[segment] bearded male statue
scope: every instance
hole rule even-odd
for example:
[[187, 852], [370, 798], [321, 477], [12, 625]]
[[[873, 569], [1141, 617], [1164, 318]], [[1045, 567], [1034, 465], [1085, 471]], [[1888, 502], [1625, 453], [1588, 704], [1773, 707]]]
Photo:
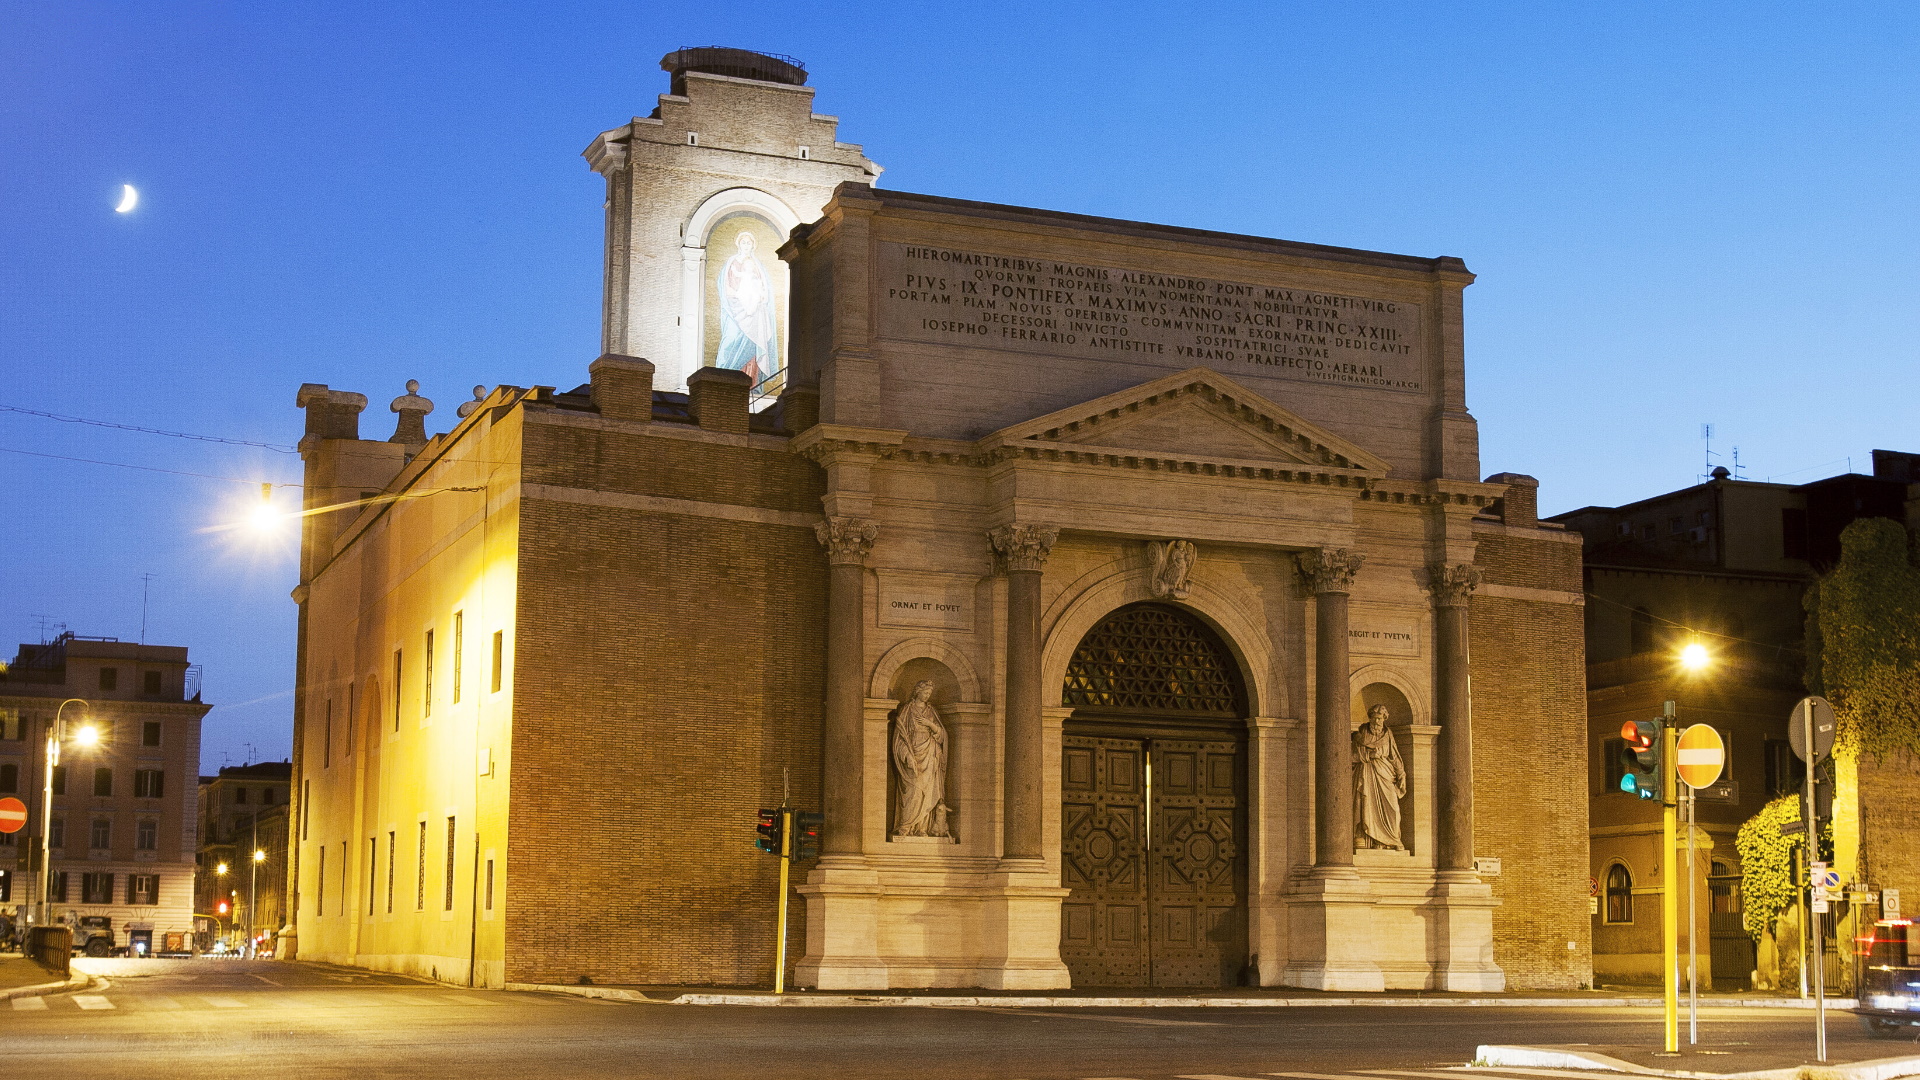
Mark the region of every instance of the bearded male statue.
[[1407, 776], [1393, 735], [1386, 725], [1389, 712], [1387, 705], [1377, 704], [1368, 710], [1369, 720], [1353, 733], [1352, 750], [1356, 847], [1405, 850], [1400, 835], [1401, 822], [1400, 801], [1407, 793]]

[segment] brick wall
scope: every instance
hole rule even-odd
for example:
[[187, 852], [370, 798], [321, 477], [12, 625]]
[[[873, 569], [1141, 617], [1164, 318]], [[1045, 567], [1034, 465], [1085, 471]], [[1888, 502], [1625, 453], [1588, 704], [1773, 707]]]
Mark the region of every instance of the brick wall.
[[[1494, 912], [1495, 957], [1513, 989], [1572, 989], [1591, 983], [1584, 647], [1581, 607], [1570, 604], [1477, 595], [1471, 607], [1475, 781], [1475, 853], [1502, 860], [1502, 874], [1488, 879], [1503, 905]], [[1477, 562], [1486, 583], [1575, 592], [1581, 589], [1580, 546], [1505, 532], [1479, 534]]]
[[[795, 806], [818, 809], [826, 563], [809, 528], [529, 498], [523, 507], [515, 699], [512, 839], [509, 848], [508, 980], [723, 985], [765, 985], [771, 982], [778, 863], [753, 847], [755, 810], [780, 801], [783, 768], [791, 768]], [[810, 464], [778, 449], [529, 424], [529, 481], [790, 511], [817, 511], [821, 480]], [[789, 942], [804, 942], [803, 907], [794, 904]]]

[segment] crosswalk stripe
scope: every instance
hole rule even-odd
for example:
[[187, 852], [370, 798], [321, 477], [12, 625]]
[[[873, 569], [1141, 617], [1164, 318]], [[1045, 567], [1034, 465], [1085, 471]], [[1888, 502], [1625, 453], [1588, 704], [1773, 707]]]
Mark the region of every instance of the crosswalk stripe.
[[72, 999], [81, 1010], [110, 1010], [115, 1008], [114, 1004], [104, 996], [96, 995], [74, 995]]
[[47, 1003], [43, 997], [19, 997], [12, 999], [12, 1008], [20, 1011], [37, 1010], [47, 1010]]
[[1325, 1074], [1305, 1072], [1272, 1072], [1263, 1074], [1267, 1076], [1295, 1078], [1298, 1080], [1359, 1080], [1351, 1074]]
[[201, 999], [213, 1007], [233, 1009], [248, 1008], [246, 1004], [233, 998], [202, 995]]
[[1178, 1080], [1255, 1080], [1255, 1078], [1242, 1077], [1225, 1074], [1182, 1074], [1178, 1076]]
[[1593, 1080], [1594, 1073], [1568, 1070], [1543, 1070], [1509, 1067], [1475, 1067], [1459, 1066], [1442, 1071], [1432, 1070], [1355, 1070], [1367, 1077], [1417, 1077], [1429, 1080], [1464, 1080], [1469, 1077], [1509, 1078], [1523, 1076], [1557, 1078], [1575, 1078], [1579, 1080]]

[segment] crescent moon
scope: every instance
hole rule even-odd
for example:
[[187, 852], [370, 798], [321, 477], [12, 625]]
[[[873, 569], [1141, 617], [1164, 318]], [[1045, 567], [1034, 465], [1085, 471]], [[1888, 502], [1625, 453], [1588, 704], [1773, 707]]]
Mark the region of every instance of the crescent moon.
[[137, 190], [131, 184], [123, 184], [123, 193], [121, 201], [115, 209], [117, 213], [128, 213], [137, 205], [139, 197]]

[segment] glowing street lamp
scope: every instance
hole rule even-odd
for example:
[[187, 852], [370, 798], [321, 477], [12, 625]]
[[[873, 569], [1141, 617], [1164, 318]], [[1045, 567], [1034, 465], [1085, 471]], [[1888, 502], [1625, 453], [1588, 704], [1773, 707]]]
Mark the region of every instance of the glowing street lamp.
[[[41, 816], [40, 901], [40, 925], [51, 923], [51, 900], [50, 829], [54, 770], [59, 764], [61, 744], [70, 739], [80, 745], [90, 747], [99, 743], [99, 730], [85, 712], [90, 706], [84, 699], [72, 698], [63, 701], [57, 709], [54, 722], [48, 727], [45, 748], [43, 811]], [[73, 703], [83, 706], [80, 726], [68, 735], [64, 719], [64, 709]]]
[[1711, 656], [1704, 644], [1696, 641], [1688, 644], [1681, 650], [1680, 659], [1681, 664], [1686, 670], [1697, 672], [1707, 667], [1711, 662]]

